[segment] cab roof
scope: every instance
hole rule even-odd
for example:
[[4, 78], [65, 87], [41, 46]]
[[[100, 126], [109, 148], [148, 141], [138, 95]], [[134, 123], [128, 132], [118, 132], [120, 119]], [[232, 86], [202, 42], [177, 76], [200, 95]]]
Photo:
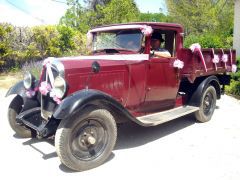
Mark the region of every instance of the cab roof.
[[175, 29], [179, 32], [183, 32], [183, 26], [179, 24], [175, 23], [171, 23], [159, 22], [132, 22], [128, 23], [124, 23], [114, 24], [99, 26], [92, 29], [98, 28], [109, 27], [113, 26], [130, 25], [146, 25], [154, 27], [152, 28], [156, 27], [154, 28], [159, 27], [168, 28]]

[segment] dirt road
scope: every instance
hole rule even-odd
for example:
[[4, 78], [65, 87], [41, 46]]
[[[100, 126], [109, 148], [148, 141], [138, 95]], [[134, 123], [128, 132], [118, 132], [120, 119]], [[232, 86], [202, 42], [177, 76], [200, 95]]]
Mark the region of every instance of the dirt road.
[[48, 179], [53, 178], [58, 180], [63, 179], [76, 179], [80, 180], [91, 179], [153, 179], [151, 178], [162, 180], [173, 179], [184, 180], [201, 180], [205, 179], [214, 180], [239, 180], [240, 174], [240, 101], [228, 96], [223, 96], [221, 100], [217, 102], [217, 108], [211, 121], [207, 123], [196, 123], [191, 115], [155, 127], [146, 128], [130, 123], [119, 127], [118, 132], [118, 140], [115, 148], [109, 160], [103, 165], [95, 169], [83, 172], [73, 172], [60, 163], [54, 148], [52, 141], [32, 139], [19, 139], [13, 132], [8, 125], [6, 116], [8, 101], [12, 98], [3, 98], [5, 92], [0, 91], [0, 111], [1, 115], [0, 128], [0, 138], [1, 146], [0, 150], [1, 158], [1, 168], [0, 179], [12, 179], [16, 178], [21, 179]]

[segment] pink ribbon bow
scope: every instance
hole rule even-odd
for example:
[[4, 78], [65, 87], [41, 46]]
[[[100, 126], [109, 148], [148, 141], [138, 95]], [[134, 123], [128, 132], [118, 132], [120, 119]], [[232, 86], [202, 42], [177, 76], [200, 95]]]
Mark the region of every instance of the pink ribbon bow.
[[39, 89], [40, 93], [44, 95], [47, 95], [48, 91], [49, 93], [51, 89], [51, 87], [46, 81], [42, 81], [44, 82], [41, 82]]

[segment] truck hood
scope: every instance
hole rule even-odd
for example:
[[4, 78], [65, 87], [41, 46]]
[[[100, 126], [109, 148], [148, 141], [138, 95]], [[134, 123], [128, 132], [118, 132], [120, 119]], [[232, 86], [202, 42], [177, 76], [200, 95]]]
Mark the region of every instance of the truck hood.
[[[104, 67], [115, 66], [139, 63], [139, 62], [144, 61], [149, 59], [149, 55], [147, 54], [132, 54], [128, 55], [124, 54], [123, 55], [117, 54], [119, 55], [104, 55], [86, 56], [70, 57], [56, 58], [63, 63], [65, 71], [65, 73], [77, 73], [89, 72], [89, 69], [94, 61], [96, 61], [100, 64], [101, 70], [103, 66]], [[81, 71], [77, 71], [80, 69], [81, 69]]]
[[[64, 75], [66, 80], [68, 84], [69, 89], [68, 94], [70, 94], [81, 89], [88, 87], [88, 88], [97, 89], [113, 96], [118, 99], [126, 99], [125, 95], [127, 94], [129, 86], [129, 73], [130, 69], [129, 65], [138, 65], [142, 64], [149, 59], [149, 54], [141, 54], [121, 55], [103, 55], [87, 56], [71, 57], [57, 58], [63, 64], [65, 73]], [[100, 70], [97, 74], [92, 72], [92, 63], [97, 61], [100, 66]]]

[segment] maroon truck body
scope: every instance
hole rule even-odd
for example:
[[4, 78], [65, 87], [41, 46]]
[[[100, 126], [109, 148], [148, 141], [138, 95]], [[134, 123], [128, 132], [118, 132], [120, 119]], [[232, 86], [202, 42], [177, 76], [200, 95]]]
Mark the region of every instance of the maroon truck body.
[[[183, 48], [183, 28], [179, 25], [175, 24], [157, 23], [140, 23], [142, 24], [151, 26], [154, 29], [172, 30], [176, 32], [176, 51], [174, 57], [166, 58], [161, 57], [157, 58], [150, 55], [150, 36], [146, 37], [144, 54], [148, 55], [148, 58], [144, 60], [125, 60], [125, 56], [120, 57], [120, 60], [109, 60], [112, 56], [120, 56], [118, 52], [116, 55], [108, 54], [109, 59], [105, 60], [102, 53], [84, 57], [69, 57], [60, 59], [64, 65], [66, 73], [65, 77], [69, 85], [68, 95], [77, 91], [85, 88], [87, 79], [92, 70], [91, 69], [91, 64], [97, 60], [101, 67], [101, 72], [92, 76], [91, 81], [87, 85], [89, 89], [97, 89], [110, 95], [119, 102], [135, 116], [143, 115], [149, 113], [156, 112], [172, 108], [184, 104], [178, 104], [185, 101], [177, 99], [180, 84], [182, 79], [186, 78], [193, 84], [196, 78], [213, 75], [225, 74], [232, 71], [232, 64], [235, 64], [235, 51], [232, 51], [232, 60], [227, 62], [225, 68], [225, 63], [221, 62], [217, 63], [217, 70], [215, 69], [215, 65], [212, 61], [212, 49], [202, 49], [208, 71], [206, 72], [198, 54], [194, 54], [190, 49]], [[183, 69], [179, 70], [173, 67], [173, 62], [177, 59], [183, 60], [184, 64]], [[221, 49], [216, 49], [215, 52], [221, 60], [223, 54]], [[230, 50], [223, 49], [224, 53], [230, 57]], [[133, 55], [138, 53], [120, 52], [125, 55], [129, 54]], [[96, 56], [97, 58], [91, 57]]]
[[[63, 163], [70, 168], [79, 171], [90, 169], [99, 166], [108, 158], [115, 145], [117, 134], [116, 124], [125, 121], [132, 121], [144, 126], [154, 126], [194, 112], [196, 119], [201, 122], [210, 121], [216, 105], [216, 99], [220, 99], [226, 85], [230, 83], [230, 72], [236, 71], [236, 55], [235, 50], [227, 49], [201, 49], [198, 44], [192, 45], [190, 49], [183, 48], [183, 29], [181, 25], [165, 23], [146, 23], [119, 24], [99, 27], [89, 31], [87, 35], [92, 49], [92, 54], [87, 56], [52, 58], [44, 59], [42, 73], [38, 81], [30, 73], [26, 74], [23, 81], [19, 82], [8, 91], [7, 95], [17, 94], [9, 106], [9, 122], [13, 130], [21, 137], [30, 137], [34, 134], [41, 138], [55, 136], [55, 144], [57, 153]], [[151, 49], [151, 37], [153, 32], [159, 32], [165, 40], [163, 48], [167, 49], [172, 57], [155, 57]]]

